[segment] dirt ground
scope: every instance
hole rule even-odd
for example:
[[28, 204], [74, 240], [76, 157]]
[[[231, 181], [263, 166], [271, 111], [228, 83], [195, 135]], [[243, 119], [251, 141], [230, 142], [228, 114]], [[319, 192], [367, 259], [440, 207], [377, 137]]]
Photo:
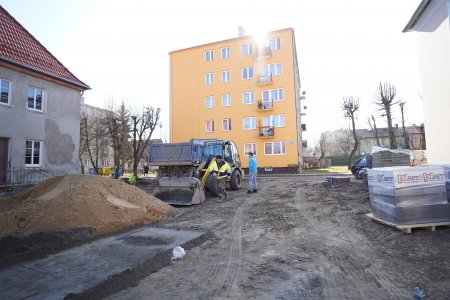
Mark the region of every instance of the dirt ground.
[[[323, 176], [291, 176], [293, 177], [258, 178], [259, 190], [258, 194], [247, 194], [245, 186], [239, 191], [228, 192], [228, 199], [220, 200], [209, 198], [201, 205], [177, 208], [174, 215], [158, 223], [159, 227], [187, 229], [200, 229], [208, 232], [207, 238], [196, 244], [186, 245], [187, 253], [183, 259], [170, 263], [170, 253], [164, 253], [156, 257], [155, 263], [139, 267], [140, 276], [131, 276], [131, 271], [114, 279], [122, 286], [119, 291], [113, 282], [101, 285], [90, 294], [73, 296], [80, 299], [105, 297], [109, 299], [413, 299], [413, 289], [418, 286], [426, 292], [426, 299], [450, 299], [450, 227], [438, 227], [435, 232], [419, 229], [407, 234], [368, 219], [364, 214], [371, 212], [367, 188], [363, 182], [353, 180], [348, 184], [329, 185]], [[151, 184], [145, 188], [151, 190]]]
[[245, 187], [239, 191], [229, 193], [228, 199], [220, 201], [211, 199], [202, 205], [179, 209], [178, 214], [161, 225], [173, 228], [201, 228], [212, 232], [212, 238], [189, 250], [184, 258], [145, 277], [133, 286], [112, 295], [108, 299], [413, 299], [413, 289], [418, 286], [424, 290], [428, 299], [450, 299], [450, 228], [440, 227], [434, 232], [423, 229], [414, 230], [412, 234], [407, 234], [368, 219], [364, 213], [371, 212], [367, 188], [363, 182], [352, 180], [350, 184], [329, 185], [323, 176], [302, 176], [304, 177], [259, 178], [259, 193], [247, 195]]

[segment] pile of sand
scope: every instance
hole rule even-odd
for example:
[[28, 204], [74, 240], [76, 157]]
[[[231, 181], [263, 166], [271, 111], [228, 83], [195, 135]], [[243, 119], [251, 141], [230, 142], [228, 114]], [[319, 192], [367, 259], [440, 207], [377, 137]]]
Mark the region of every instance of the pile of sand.
[[0, 198], [0, 237], [12, 234], [28, 234], [42, 232], [67, 230], [84, 227], [93, 227], [97, 234], [107, 233], [138, 224], [148, 224], [160, 219], [164, 219], [174, 210], [171, 206], [135, 187], [113, 179], [91, 175], [67, 175], [49, 179], [30, 189], [16, 195], [11, 198]]

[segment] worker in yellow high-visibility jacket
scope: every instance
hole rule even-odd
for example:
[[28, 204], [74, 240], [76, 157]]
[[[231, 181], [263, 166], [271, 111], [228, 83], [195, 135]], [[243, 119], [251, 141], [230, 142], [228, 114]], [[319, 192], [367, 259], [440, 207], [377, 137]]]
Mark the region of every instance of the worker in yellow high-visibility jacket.
[[210, 165], [210, 173], [213, 173], [216, 179], [217, 179], [219, 198], [222, 198], [221, 193], [225, 199], [226, 197], [227, 199], [227, 194], [225, 188], [225, 182], [227, 177], [230, 176], [231, 172], [231, 168], [229, 164], [225, 161], [223, 159], [221, 155], [217, 155], [214, 162]]

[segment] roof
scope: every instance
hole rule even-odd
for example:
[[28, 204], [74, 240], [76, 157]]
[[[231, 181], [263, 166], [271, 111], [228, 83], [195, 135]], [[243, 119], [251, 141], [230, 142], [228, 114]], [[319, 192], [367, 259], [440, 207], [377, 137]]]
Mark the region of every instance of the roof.
[[[236, 41], [234, 40], [246, 39], [254, 37], [255, 36], [249, 35], [245, 36], [242, 36], [224, 40], [218, 41], [200, 45], [195, 46], [182, 49], [176, 50], [169, 52], [169, 56], [170, 55], [174, 53], [180, 52], [192, 49], [218, 44], [222, 43]], [[271, 34], [283, 31], [289, 31], [293, 32], [293, 28], [284, 28], [286, 29], [282, 29], [269, 32], [266, 34]]]
[[62, 81], [76, 86], [84, 90], [91, 88], [81, 81], [75, 76], [60, 62], [35, 38], [16, 20], [0, 5], [0, 62], [4, 62], [30, 70]]
[[431, 2], [433, 0], [422, 0], [422, 2], [421, 2], [416, 10], [408, 23], [405, 27], [402, 32], [414, 31], [414, 28], [420, 18]]
[[[368, 138], [375, 138], [375, 134], [374, 130], [368, 129], [357, 129], [356, 132], [358, 137], [363, 139]], [[405, 128], [409, 135], [410, 134], [418, 134], [422, 131], [420, 131], [420, 126], [416, 126], [415, 125], [411, 126], [406, 126]], [[389, 137], [389, 133], [388, 128], [377, 128], [378, 137], [381, 138], [385, 137]], [[397, 137], [403, 136], [403, 128], [401, 127], [394, 127], [394, 135]]]

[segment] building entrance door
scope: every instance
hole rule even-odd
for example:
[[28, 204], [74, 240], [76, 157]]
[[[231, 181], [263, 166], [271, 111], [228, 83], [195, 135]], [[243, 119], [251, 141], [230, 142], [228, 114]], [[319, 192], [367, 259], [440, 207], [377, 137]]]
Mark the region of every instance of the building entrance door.
[[6, 183], [6, 180], [7, 176], [6, 176], [8, 157], [8, 138], [4, 138], [0, 137], [0, 183]]

